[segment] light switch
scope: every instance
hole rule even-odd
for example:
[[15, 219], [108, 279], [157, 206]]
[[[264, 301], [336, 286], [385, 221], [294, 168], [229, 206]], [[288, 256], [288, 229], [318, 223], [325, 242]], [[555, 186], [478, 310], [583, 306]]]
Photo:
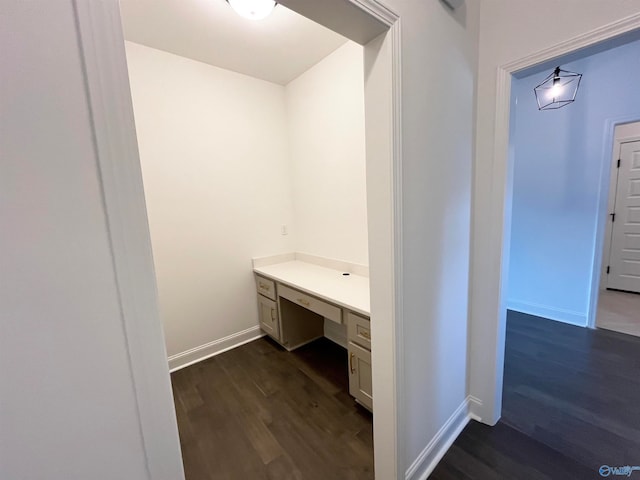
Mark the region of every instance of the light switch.
[[288, 235], [288, 232], [287, 225], [282, 225], [281, 228], [281, 235]]

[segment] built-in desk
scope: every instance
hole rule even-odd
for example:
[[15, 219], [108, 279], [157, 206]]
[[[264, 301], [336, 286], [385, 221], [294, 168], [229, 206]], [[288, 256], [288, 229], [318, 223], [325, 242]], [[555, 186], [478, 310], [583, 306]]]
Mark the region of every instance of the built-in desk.
[[288, 350], [292, 350], [323, 336], [325, 319], [347, 327], [350, 392], [362, 406], [372, 409], [371, 380], [371, 347], [369, 293], [369, 280], [367, 276], [356, 273], [349, 265], [327, 260], [325, 264], [319, 257], [303, 256], [305, 260], [312, 259], [313, 263], [301, 260], [299, 255], [292, 254], [254, 260], [254, 269], [258, 299], [260, 326], [270, 336]]

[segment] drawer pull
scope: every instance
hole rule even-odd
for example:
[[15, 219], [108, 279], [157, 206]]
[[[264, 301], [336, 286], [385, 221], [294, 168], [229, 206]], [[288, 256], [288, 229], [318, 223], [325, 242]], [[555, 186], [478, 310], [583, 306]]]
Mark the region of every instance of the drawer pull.
[[366, 331], [362, 331], [361, 333], [360, 331], [360, 335], [368, 340], [371, 340], [370, 332]]
[[310, 302], [309, 301], [302, 298], [299, 298], [297, 299], [298, 303], [299, 303], [307, 307], [310, 306]]
[[314, 313], [341, 325], [342, 323], [342, 309], [335, 305], [321, 299], [312, 296], [305, 293], [288, 287], [280, 283], [276, 283], [276, 288], [271, 289], [276, 291], [278, 297], [288, 300], [298, 307], [302, 307]]
[[351, 374], [355, 374], [355, 370], [353, 366], [353, 362], [355, 355], [356, 354], [352, 353], [350, 355], [350, 368]]
[[264, 284], [261, 281], [259, 284], [260, 289], [267, 290], [265, 291], [270, 291], [270, 285]]
[[273, 308], [271, 308], [271, 320], [274, 321], [276, 320], [276, 314], [275, 316], [276, 310]]

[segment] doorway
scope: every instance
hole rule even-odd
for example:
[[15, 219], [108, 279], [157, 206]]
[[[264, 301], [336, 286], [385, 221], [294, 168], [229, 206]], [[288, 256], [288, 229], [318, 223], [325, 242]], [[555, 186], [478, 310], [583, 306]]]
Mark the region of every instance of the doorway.
[[[295, 251], [367, 265], [363, 47], [279, 5], [264, 19], [254, 21], [241, 17], [225, 1], [120, 0], [127, 59], [158, 290], [186, 479], [206, 479], [221, 475], [233, 478], [259, 478], [277, 471], [281, 476], [313, 477], [318, 470], [339, 478], [340, 468], [346, 468], [358, 478], [373, 478], [372, 417], [350, 397], [347, 349], [347, 314], [323, 321], [281, 297], [283, 285], [269, 287], [270, 296], [257, 295], [251, 259]], [[176, 18], [169, 33], [161, 27], [167, 15]]]
[[[117, 2], [77, 2], [75, 6], [91, 107], [108, 224], [120, 294], [122, 298], [123, 321], [130, 353], [131, 365], [149, 471], [153, 478], [165, 478], [164, 472], [176, 471], [175, 457], [166, 453], [174, 450], [177, 439], [174, 421], [166, 416], [167, 407], [153, 393], [168, 389], [168, 370], [159, 366], [167, 359], [162, 338], [149, 338], [149, 328], [157, 329], [158, 315], [146, 213], [127, 78], [123, 36]], [[398, 359], [402, 351], [398, 344], [401, 340], [396, 334], [399, 308], [396, 298], [400, 277], [397, 273], [401, 246], [397, 239], [401, 228], [398, 207], [400, 200], [396, 179], [400, 170], [400, 79], [399, 62], [400, 40], [398, 16], [379, 2], [366, 0], [333, 0], [322, 2], [287, 0], [281, 4], [365, 46], [365, 97], [367, 193], [368, 220], [370, 269], [371, 327], [376, 333], [372, 345], [373, 388], [376, 396], [374, 424], [375, 473], [382, 478], [401, 477], [399, 459], [405, 458], [398, 450], [397, 434], [399, 419], [397, 400], [403, 390]]]
[[[636, 100], [631, 82], [610, 77], [610, 69], [620, 68], [636, 55], [640, 40], [630, 38], [626, 43], [612, 42], [583, 50], [580, 56], [570, 54], [517, 73], [511, 86], [514, 97], [510, 138], [513, 168], [508, 286], [506, 293], [507, 309], [584, 327], [588, 326], [594, 313], [589, 306], [598, 293], [592, 278], [594, 266], [599, 275], [601, 260], [605, 269], [603, 280], [607, 289], [630, 290], [638, 264], [634, 242], [637, 238], [635, 214], [634, 173], [629, 124], [621, 124], [620, 119], [637, 117], [640, 113], [640, 101]], [[573, 102], [558, 109], [540, 110], [539, 99], [533, 92], [557, 66], [582, 77]], [[612, 239], [604, 255], [596, 246], [598, 238]], [[608, 78], [612, 91], [604, 92], [597, 87]], [[608, 208], [601, 204], [611, 197]], [[625, 157], [617, 169], [621, 154]]]
[[640, 141], [634, 141], [620, 142], [615, 176], [612, 172], [612, 187], [612, 195], [614, 200], [610, 215], [611, 219], [610, 227], [611, 233], [609, 246], [607, 272], [606, 288], [610, 289], [636, 293], [640, 293]]
[[[597, 398], [598, 384], [590, 379], [620, 370], [624, 362], [606, 362], [601, 358], [614, 352], [631, 351], [638, 340], [588, 328], [592, 302], [597, 298], [602, 248], [600, 242], [604, 236], [613, 126], [627, 117], [637, 116], [640, 105], [635, 96], [624, 95], [622, 83], [604, 95], [597, 89], [608, 61], [620, 63], [626, 54], [637, 55], [637, 45], [626, 51], [630, 43], [595, 52], [568, 53], [569, 58], [559, 55], [511, 73], [506, 81], [510, 84], [510, 123], [498, 135], [509, 133], [510, 140], [505, 159], [507, 176], [504, 214], [503, 286], [501, 290], [500, 323], [506, 338], [498, 340], [504, 359], [499, 359], [504, 372], [498, 382], [501, 407], [496, 416], [501, 416], [500, 422], [570, 457], [584, 468], [593, 469], [588, 453], [606, 432], [605, 422], [625, 422], [620, 412], [638, 402], [637, 390], [625, 390], [625, 382], [616, 377], [609, 384], [623, 407], [619, 410], [608, 408], [604, 397]], [[557, 110], [539, 111], [533, 89], [558, 67], [584, 75], [575, 102]], [[603, 420], [599, 430], [592, 428], [584, 418], [597, 416]], [[568, 430], [582, 432], [579, 442], [563, 433]], [[592, 449], [590, 458], [603, 462]], [[615, 460], [629, 460], [626, 453]], [[584, 398], [594, 401], [589, 406]]]
[[611, 161], [608, 213], [603, 256], [603, 263], [596, 321], [596, 327], [633, 335], [640, 336], [640, 272], [640, 220], [638, 214], [640, 210], [640, 173], [640, 121], [616, 125], [614, 133]]
[[[482, 128], [494, 139], [481, 155], [491, 164], [490, 172], [485, 175], [490, 181], [477, 175], [476, 182], [485, 192], [478, 195], [480, 204], [476, 209], [476, 216], [480, 215], [482, 222], [476, 229], [477, 236], [474, 242], [474, 273], [471, 316], [472, 326], [470, 364], [470, 393], [484, 401], [473, 410], [487, 423], [495, 424], [501, 416], [503, 383], [507, 300], [506, 281], [509, 269], [508, 258], [510, 248], [511, 188], [512, 164], [510, 160], [509, 135], [512, 78], [516, 73], [547, 62], [549, 68], [555, 68], [555, 59], [598, 44], [603, 41], [621, 38], [634, 32], [640, 27], [640, 15], [636, 14], [592, 30], [546, 49], [497, 65], [495, 105], [495, 122], [491, 123], [491, 128]], [[590, 281], [598, 292], [604, 232], [602, 227], [602, 234], [596, 238], [596, 260], [593, 265]], [[590, 327], [594, 325], [597, 297], [591, 296], [588, 307]], [[599, 205], [600, 212], [606, 213], [606, 197]], [[608, 147], [601, 155], [608, 156], [611, 151]], [[483, 109], [493, 112], [493, 108]]]

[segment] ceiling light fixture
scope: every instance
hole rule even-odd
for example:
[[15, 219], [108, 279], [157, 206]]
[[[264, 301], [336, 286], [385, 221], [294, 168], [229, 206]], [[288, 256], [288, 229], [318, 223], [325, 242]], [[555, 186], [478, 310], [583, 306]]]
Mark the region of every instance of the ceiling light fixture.
[[277, 4], [274, 0], [226, 0], [239, 16], [252, 20], [261, 20], [269, 16]]
[[538, 105], [539, 110], [557, 109], [572, 103], [575, 99], [582, 75], [574, 72], [567, 71], [557, 68], [540, 84], [534, 88], [534, 91]]

